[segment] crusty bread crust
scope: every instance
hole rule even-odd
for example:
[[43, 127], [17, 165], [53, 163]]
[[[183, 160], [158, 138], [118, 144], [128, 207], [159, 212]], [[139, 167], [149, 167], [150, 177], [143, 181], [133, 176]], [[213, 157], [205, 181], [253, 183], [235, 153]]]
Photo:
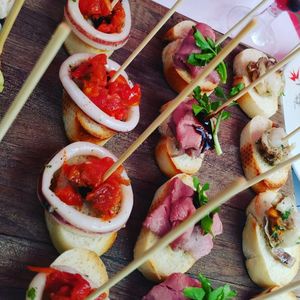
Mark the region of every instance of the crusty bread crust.
[[160, 138], [160, 139], [155, 149], [155, 156], [159, 167], [164, 174], [169, 177], [173, 177], [177, 174], [184, 173], [191, 175], [197, 173], [201, 167], [203, 160], [204, 156], [203, 152], [199, 157], [194, 158], [186, 154], [176, 156], [172, 156], [171, 153], [172, 153], [171, 148], [174, 147], [174, 141], [171, 137], [164, 136]]
[[[290, 293], [286, 293], [279, 296], [269, 296], [269, 298], [267, 299], [274, 300], [297, 300], [297, 299], [296, 295], [292, 292], [288, 292]], [[273, 287], [268, 289], [259, 295], [265, 295], [271, 293], [273, 291], [274, 291], [280, 287], [277, 286], [275, 287]]]
[[94, 252], [100, 256], [109, 250], [112, 246], [117, 236], [117, 232], [115, 232], [104, 234], [99, 234], [79, 232], [77, 229], [73, 229], [69, 226], [59, 223], [52, 215], [45, 211], [45, 218], [50, 237], [54, 246], [60, 254], [65, 251], [76, 248], [88, 249]]
[[259, 225], [253, 215], [249, 213], [243, 232], [243, 251], [246, 258], [246, 265], [250, 278], [258, 285], [266, 288], [278, 285], [285, 285], [292, 281], [298, 272], [300, 259], [300, 244], [293, 247], [285, 248], [284, 250], [297, 259], [292, 269], [284, 266], [272, 256], [266, 241], [263, 230]]
[[[171, 42], [163, 49], [162, 56], [163, 68], [165, 77], [168, 83], [175, 92], [180, 93], [193, 79], [187, 71], [176, 68], [173, 61], [173, 56], [182, 43], [185, 33], [189, 31], [195, 23], [188, 21], [184, 21], [179, 23], [172, 28], [166, 33], [165, 38]], [[210, 94], [218, 85], [208, 80], [204, 80], [200, 85], [202, 93]]]
[[[260, 116], [256, 116], [246, 125], [242, 131], [240, 141], [240, 148], [241, 160], [244, 172], [247, 179], [251, 179], [269, 170], [272, 166], [265, 162], [258, 150], [256, 143], [261, 136], [263, 132], [273, 127], [273, 122], [265, 118]], [[272, 190], [276, 191], [287, 182], [288, 174], [291, 166], [288, 166], [283, 169], [279, 170], [252, 187], [254, 191], [258, 193], [263, 192], [268, 190]]]
[[78, 38], [73, 32], [71, 32], [66, 40], [65, 39], [64, 45], [69, 55], [71, 55], [79, 53], [101, 54], [106, 54], [108, 58], [109, 57], [112, 55], [113, 51], [109, 51], [105, 50], [97, 49], [87, 44], [83, 41]]
[[[193, 265], [196, 261], [189, 253], [182, 250], [173, 251], [171, 247], [167, 245], [167, 247], [161, 250], [156, 252], [150, 259], [139, 268], [143, 275], [150, 280], [159, 282], [164, 280], [173, 273], [178, 272], [184, 273], [188, 271]], [[137, 258], [143, 255], [143, 253], [157, 242], [159, 241], [159, 237], [154, 234], [149, 230], [143, 227], [142, 228], [135, 246], [134, 251], [134, 257]], [[172, 179], [170, 179], [157, 190], [154, 196], [154, 198], [149, 211], [158, 205], [164, 199], [167, 194], [168, 190], [168, 185]], [[178, 177], [186, 184], [194, 188], [193, 185], [192, 177], [188, 175], [184, 174], [179, 174]]]
[[64, 125], [67, 137], [71, 142], [82, 141], [90, 142], [98, 145], [103, 146], [110, 138], [116, 134], [116, 132], [102, 125], [97, 123], [86, 115], [72, 100], [64, 90], [62, 102], [63, 110], [63, 117]]

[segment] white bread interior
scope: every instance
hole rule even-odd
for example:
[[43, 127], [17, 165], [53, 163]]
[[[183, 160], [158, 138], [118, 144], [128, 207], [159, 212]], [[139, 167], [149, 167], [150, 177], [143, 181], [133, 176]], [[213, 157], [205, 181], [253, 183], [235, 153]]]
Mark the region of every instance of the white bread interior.
[[164, 36], [164, 39], [170, 42], [183, 37], [187, 36], [187, 35], [192, 28], [192, 27], [196, 25], [197, 24], [193, 21], [189, 20], [185, 20], [183, 21], [178, 23], [166, 32]]
[[[97, 254], [89, 250], [85, 249], [81, 249], [77, 248], [65, 252], [58, 257], [51, 265], [51, 267], [57, 268], [62, 270], [69, 269], [82, 275], [88, 280], [93, 288], [98, 288], [103, 284], [108, 281], [108, 277], [106, 269], [104, 264]], [[42, 297], [46, 278], [45, 274], [39, 273], [33, 279], [28, 287], [28, 291], [34, 287], [36, 293], [35, 300], [42, 300]], [[26, 300], [32, 300], [27, 293], [26, 294]], [[108, 297], [108, 291], [107, 294]]]
[[[240, 146], [241, 160], [244, 172], [247, 179], [251, 179], [269, 170], [272, 166], [267, 163], [263, 158], [259, 152], [256, 143], [258, 139], [262, 136], [263, 132], [273, 127], [273, 122], [266, 118], [261, 116], [256, 116], [246, 125], [242, 131], [240, 139]], [[276, 191], [282, 187], [286, 182], [288, 178], [288, 174], [291, 166], [287, 166], [282, 169], [275, 172], [262, 181], [252, 187], [254, 191], [258, 193], [263, 192], [268, 190], [272, 190]]]
[[204, 152], [198, 157], [192, 157], [185, 153], [181, 155], [176, 156], [172, 156], [172, 148], [176, 147], [173, 138], [166, 136], [160, 137], [160, 139], [155, 149], [155, 156], [159, 167], [164, 174], [169, 177], [173, 177], [177, 174], [184, 173], [192, 175], [198, 172], [201, 167], [204, 157]]
[[64, 43], [64, 45], [69, 55], [71, 55], [79, 53], [101, 54], [106, 54], [108, 58], [112, 55], [113, 51], [104, 50], [95, 48], [89, 45], [80, 39], [72, 32], [71, 32], [67, 38]]
[[[238, 99], [238, 103], [243, 111], [251, 118], [260, 115], [268, 118], [275, 114], [278, 108], [279, 97], [283, 86], [276, 86], [273, 87], [273, 93], [269, 96], [265, 95], [261, 95], [254, 89], [252, 89], [247, 93]], [[246, 49], [238, 54], [234, 59], [233, 68], [235, 76], [233, 84], [236, 85], [239, 83], [242, 83], [246, 86], [250, 85], [251, 81], [247, 69], [248, 64], [251, 62], [256, 62], [262, 57], [268, 58], [264, 53], [258, 50], [254, 49]], [[281, 81], [282, 85], [283, 85], [283, 81], [282, 76], [278, 73], [274, 73], [276, 74], [270, 75], [276, 78], [276, 82]]]
[[98, 145], [102, 146], [112, 137], [116, 134], [116, 132], [102, 125], [97, 123], [85, 114], [72, 100], [64, 90], [62, 102], [63, 110], [63, 117], [64, 125], [67, 137], [71, 142], [82, 141], [90, 142]]
[[250, 278], [258, 285], [266, 288], [278, 285], [285, 285], [292, 281], [298, 272], [300, 259], [300, 244], [293, 247], [285, 248], [283, 249], [297, 260], [295, 263], [290, 269], [282, 264], [271, 255], [270, 249], [265, 238], [263, 229], [259, 225], [253, 215], [249, 213], [243, 232], [243, 251], [246, 258], [246, 265]]
[[[162, 281], [166, 279], [170, 274], [177, 272], [185, 273], [191, 268], [196, 261], [189, 253], [182, 250], [173, 251], [171, 247], [167, 245], [167, 247], [161, 250], [156, 252], [150, 259], [139, 268], [140, 272], [148, 279], [154, 281]], [[152, 246], [159, 241], [159, 237], [154, 234], [149, 230], [142, 227], [141, 231], [135, 246], [134, 251], [134, 258], [142, 256], [144, 252]], [[150, 210], [153, 205], [158, 202], [162, 200], [166, 196], [168, 189], [168, 184], [173, 179], [170, 179], [157, 190], [154, 197]], [[185, 174], [179, 174], [178, 177], [186, 184], [194, 188], [193, 184], [192, 177]]]
[[65, 225], [57, 221], [52, 215], [45, 211], [45, 218], [50, 237], [54, 246], [60, 254], [65, 251], [76, 248], [81, 248], [90, 250], [94, 252], [100, 256], [109, 250], [112, 246], [117, 236], [117, 232], [115, 232], [104, 234], [86, 233], [82, 231], [77, 230], [67, 225]]

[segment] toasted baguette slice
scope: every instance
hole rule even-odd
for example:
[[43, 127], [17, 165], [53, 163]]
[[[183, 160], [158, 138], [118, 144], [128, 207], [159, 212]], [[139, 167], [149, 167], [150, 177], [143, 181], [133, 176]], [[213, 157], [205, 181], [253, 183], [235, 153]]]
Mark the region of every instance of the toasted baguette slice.
[[[273, 127], [273, 122], [266, 118], [261, 116], [256, 116], [248, 123], [242, 131], [240, 141], [240, 146], [241, 160], [244, 172], [247, 179], [253, 178], [269, 170], [272, 166], [267, 163], [262, 157], [258, 150], [256, 143], [265, 131]], [[251, 188], [258, 193], [263, 192], [268, 190], [272, 190], [277, 191], [284, 185], [287, 180], [290, 167], [290, 165], [276, 172], [271, 175]]]
[[265, 238], [263, 229], [259, 225], [255, 218], [252, 214], [249, 214], [243, 232], [243, 251], [246, 258], [246, 265], [249, 275], [254, 282], [258, 285], [266, 288], [278, 285], [285, 285], [292, 281], [298, 272], [300, 259], [300, 244], [293, 247], [285, 248], [283, 249], [297, 260], [293, 266], [294, 267], [289, 268], [283, 265], [272, 256], [269, 247]]
[[[268, 299], [273, 300], [297, 300], [297, 299], [296, 295], [292, 292], [291, 292], [278, 296], [274, 296], [270, 295]], [[275, 286], [277, 287], [270, 288], [265, 291], [259, 295], [265, 295], [271, 293], [271, 292], [276, 290], [280, 287]]]
[[109, 250], [112, 246], [117, 236], [117, 232], [115, 232], [104, 234], [85, 233], [76, 229], [58, 222], [56, 218], [52, 215], [45, 211], [45, 218], [50, 237], [54, 246], [60, 254], [65, 251], [76, 248], [81, 248], [90, 250], [94, 252], [100, 256]]
[[[92, 288], [97, 288], [107, 281], [108, 281], [108, 277], [105, 266], [97, 254], [89, 250], [76, 248], [72, 250], [67, 251], [60, 255], [51, 265], [51, 267], [56, 268], [60, 270], [68, 272], [69, 269], [71, 273], [78, 273], [88, 280]], [[44, 290], [46, 281], [46, 273], [38, 273], [33, 279], [30, 284], [26, 294], [26, 300], [32, 300], [29, 291], [34, 290], [35, 297], [33, 298], [36, 300], [41, 300], [43, 295]], [[105, 293], [108, 295], [108, 292]]]
[[110, 138], [116, 134], [116, 132], [102, 125], [97, 123], [86, 115], [71, 99], [66, 92], [64, 92], [62, 101], [63, 109], [63, 118], [65, 130], [68, 138], [71, 142], [82, 141], [90, 142], [98, 145], [103, 146]]
[[193, 21], [189, 20], [184, 20], [186, 21], [179, 22], [165, 33], [164, 38], [165, 40], [170, 42], [179, 39], [181, 39], [187, 36], [192, 27], [196, 25], [197, 24]]
[[[147, 279], [154, 281], [162, 281], [166, 279], [170, 274], [179, 272], [184, 273], [190, 269], [196, 261], [189, 253], [182, 250], [173, 251], [171, 247], [167, 245], [167, 247], [161, 250], [156, 252], [146, 263], [142, 265], [139, 269]], [[134, 249], [134, 257], [137, 258], [143, 255], [145, 251], [155, 244], [160, 238], [154, 234], [149, 230], [142, 227], [142, 229], [139, 236]], [[167, 195], [168, 189], [168, 185], [171, 179], [170, 179], [157, 190], [154, 197], [150, 210], [156, 204]], [[178, 177], [186, 184], [193, 188], [193, 182], [192, 177], [185, 174], [179, 174]]]
[[100, 54], [106, 54], [108, 58], [109, 57], [112, 55], [113, 51], [103, 50], [95, 48], [87, 44], [83, 41], [78, 38], [73, 32], [71, 32], [68, 37], [65, 41], [64, 45], [69, 55], [71, 55], [79, 53], [83, 53]]
[[[263, 82], [267, 82], [272, 85], [271, 95], [263, 95], [259, 94], [255, 88], [250, 90], [250, 91], [238, 99], [238, 103], [243, 111], [251, 118], [252, 118], [258, 115], [268, 118], [275, 114], [278, 109], [278, 105], [279, 97], [283, 88], [283, 81], [282, 76], [280, 71], [279, 71], [267, 77]], [[258, 50], [254, 49], [246, 49], [237, 55], [234, 60], [233, 67], [235, 76], [234, 77], [234, 85], [237, 85], [238, 83], [242, 83], [246, 86], [250, 85], [251, 81], [248, 73], [247, 68], [250, 62], [257, 62], [261, 58], [269, 58], [264, 53]]]
[[[165, 77], [170, 87], [178, 93], [180, 93], [193, 79], [187, 71], [176, 68], [173, 61], [173, 56], [180, 47], [182, 42], [184, 38], [187, 34], [192, 28], [195, 23], [191, 21], [184, 21], [179, 23], [172, 28], [166, 33], [165, 38], [171, 42], [163, 49], [162, 56], [163, 68]], [[200, 85], [202, 93], [210, 94], [218, 85], [208, 80], [206, 80]]]
[[204, 154], [202, 154], [198, 157], [193, 158], [187, 154], [183, 154], [178, 156], [172, 156], [172, 148], [176, 147], [174, 141], [171, 137], [163, 136], [160, 140], [155, 149], [155, 156], [159, 167], [164, 174], [169, 177], [172, 177], [179, 173], [193, 174], [197, 173], [201, 166], [204, 158]]

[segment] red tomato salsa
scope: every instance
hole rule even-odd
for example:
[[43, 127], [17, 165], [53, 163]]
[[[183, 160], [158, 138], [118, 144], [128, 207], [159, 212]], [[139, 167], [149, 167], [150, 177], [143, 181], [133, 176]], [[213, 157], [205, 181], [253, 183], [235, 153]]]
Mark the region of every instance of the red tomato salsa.
[[93, 215], [102, 219], [108, 220], [116, 216], [120, 209], [122, 198], [122, 192], [121, 185], [128, 185], [130, 184], [129, 180], [123, 178], [121, 175], [123, 168], [121, 167], [115, 172], [104, 182], [102, 182], [103, 175], [114, 163], [112, 159], [108, 157], [101, 158], [90, 156], [77, 158], [77, 163], [65, 162], [61, 168], [55, 175], [52, 181], [52, 186], [51, 188], [57, 196], [65, 203], [75, 207], [80, 210], [84, 207], [89, 209], [89, 212]]
[[111, 1], [109, 0], [79, 0], [79, 7], [82, 14], [86, 19], [90, 19], [93, 23], [94, 27], [98, 30], [102, 32], [110, 34], [111, 33], [120, 33], [124, 26], [126, 14], [120, 0], [112, 10]]
[[[29, 266], [28, 269], [34, 272], [43, 273], [47, 274], [46, 282], [44, 290], [42, 300], [83, 300], [92, 293], [96, 289], [92, 289], [89, 282], [79, 274], [74, 274], [60, 271], [50, 267], [46, 268], [34, 267]], [[107, 297], [106, 293], [102, 293], [96, 300], [103, 300]]]
[[127, 120], [130, 107], [133, 106], [139, 105], [141, 97], [140, 85], [136, 84], [131, 88], [124, 77], [121, 75], [113, 82], [108, 81], [115, 73], [115, 71], [106, 72], [107, 58], [105, 54], [99, 54], [83, 62], [77, 66], [71, 69], [71, 77], [78, 86], [89, 99], [98, 107], [107, 114], [119, 120], [123, 121]]

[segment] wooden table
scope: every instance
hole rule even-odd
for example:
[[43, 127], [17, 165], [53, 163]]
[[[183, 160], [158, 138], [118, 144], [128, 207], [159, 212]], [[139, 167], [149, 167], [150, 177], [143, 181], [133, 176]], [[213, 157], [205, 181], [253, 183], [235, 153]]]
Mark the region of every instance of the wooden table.
[[[52, 245], [47, 232], [43, 216], [43, 210], [36, 196], [37, 180], [45, 163], [54, 153], [68, 144], [63, 127], [61, 107], [62, 88], [58, 76], [59, 67], [67, 56], [65, 50], [61, 49], [0, 146], [0, 299], [24, 299], [25, 291], [34, 274], [26, 270], [26, 265], [48, 266], [58, 254]], [[4, 93], [0, 95], [0, 117], [2, 117], [27, 76], [63, 15], [63, 0], [27, 0], [7, 42], [2, 59], [2, 68], [5, 75], [6, 85]], [[249, 190], [240, 194], [222, 207], [221, 216], [224, 227], [224, 233], [216, 238], [215, 245], [211, 254], [203, 258], [190, 270], [191, 275], [201, 272], [212, 280], [213, 286], [228, 283], [238, 291], [238, 299], [246, 299], [260, 290], [249, 279], [246, 271], [241, 246], [241, 235], [245, 220], [245, 208], [255, 194]], [[126, 228], [120, 231], [117, 241], [111, 250], [102, 257], [109, 273], [113, 274], [132, 260], [133, 247], [155, 191], [166, 179], [159, 170], [154, 159], [154, 149], [160, 134], [154, 133], [125, 164], [132, 181], [135, 198], [134, 209]], [[129, 67], [127, 71], [132, 80], [141, 84], [143, 93], [140, 124], [133, 132], [116, 136], [105, 146], [118, 156], [126, 149], [157, 115], [161, 105], [176, 96], [165, 81], [162, 74], [161, 52], [163, 48], [162, 33], [173, 24], [184, 18], [176, 14]], [[211, 190], [209, 194], [213, 194], [224, 187], [242, 172], [239, 155], [239, 138], [241, 130], [249, 120], [238, 107], [232, 107], [232, 119], [223, 123], [220, 136], [224, 154], [218, 158], [213, 152], [207, 154], [199, 175], [202, 183], [211, 182]], [[131, 0], [133, 23], [130, 41], [113, 55], [113, 59], [122, 64], [124, 60], [163, 15], [166, 9], [148, 0], [143, 1]], [[139, 272], [135, 272], [111, 290], [111, 299], [139, 299], [153, 286]], [[231, 69], [232, 57], [242, 49], [236, 49], [228, 60], [229, 69]], [[273, 119], [282, 124], [282, 114], [278, 113]], [[291, 180], [284, 189], [292, 191]], [[230, 75], [229, 83], [233, 80]]]

